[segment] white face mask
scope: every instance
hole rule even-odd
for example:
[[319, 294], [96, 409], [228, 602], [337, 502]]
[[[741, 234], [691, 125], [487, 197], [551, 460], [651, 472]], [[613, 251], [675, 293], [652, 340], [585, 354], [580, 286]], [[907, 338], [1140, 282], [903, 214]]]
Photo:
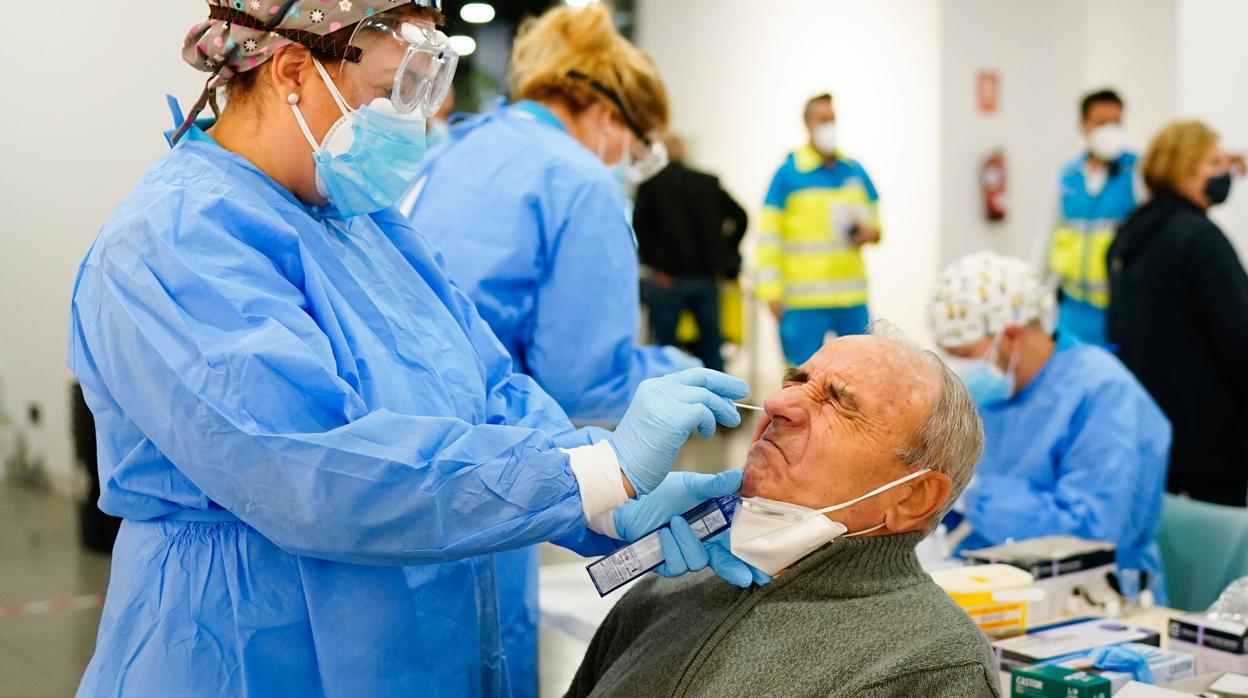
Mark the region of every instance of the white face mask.
[[1116, 161], [1126, 150], [1128, 146], [1128, 139], [1125, 131], [1119, 124], [1104, 124], [1091, 131], [1088, 135], [1086, 141], [1089, 152], [1100, 161], [1108, 163]]
[[850, 501], [820, 509], [812, 509], [804, 506], [757, 497], [742, 498], [733, 517], [730, 534], [731, 552], [744, 561], [772, 576], [829, 542], [841, 537], [853, 537], [879, 530], [884, 524], [850, 534], [845, 526], [824, 516], [825, 513], [842, 510], [928, 473], [930, 469], [922, 469]]
[[830, 156], [836, 152], [838, 144], [837, 137], [837, 130], [835, 122], [826, 122], [816, 126], [812, 133], [812, 144], [818, 152], [826, 156]]

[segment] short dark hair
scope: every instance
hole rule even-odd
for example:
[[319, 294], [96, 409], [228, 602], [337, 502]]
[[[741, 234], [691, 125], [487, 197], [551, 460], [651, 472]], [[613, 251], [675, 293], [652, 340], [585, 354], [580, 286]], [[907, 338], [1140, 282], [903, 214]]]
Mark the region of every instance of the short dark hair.
[[1087, 94], [1081, 99], [1080, 108], [1081, 117], [1085, 122], [1093, 105], [1099, 103], [1110, 103], [1115, 104], [1120, 108], [1124, 108], [1124, 102], [1118, 93], [1112, 89], [1107, 88], [1094, 91]]
[[813, 107], [816, 103], [824, 101], [831, 102], [834, 100], [830, 93], [825, 92], [816, 95], [808, 99], [805, 104], [803, 114], [803, 119], [809, 119]]

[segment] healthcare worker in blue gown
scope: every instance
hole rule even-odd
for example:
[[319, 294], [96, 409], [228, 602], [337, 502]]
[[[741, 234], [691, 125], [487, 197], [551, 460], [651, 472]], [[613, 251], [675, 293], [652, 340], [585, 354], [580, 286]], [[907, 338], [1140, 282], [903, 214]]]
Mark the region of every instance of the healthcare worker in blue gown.
[[1055, 303], [1052, 294], [1030, 267], [1020, 260], [985, 252], [966, 257], [944, 270], [929, 308], [929, 322], [935, 339], [977, 403], [985, 428], [985, 449], [974, 478], [945, 523], [970, 528], [957, 549], [972, 550], [1043, 536], [1061, 535], [1114, 542], [1119, 570], [1134, 570], [1163, 605], [1167, 597], [1157, 540], [1171, 438], [1170, 424], [1155, 402], [1119, 360], [1102, 348], [1051, 334]]
[[[210, 17], [187, 35], [184, 57], [228, 86], [229, 99], [216, 123], [193, 122], [210, 89], [170, 139], [174, 144], [115, 210], [84, 260], [73, 293], [69, 362], [96, 417], [100, 449], [101, 509], [123, 518], [95, 650], [78, 691], [79, 696], [474, 696], [511, 694], [500, 632], [493, 553], [551, 540], [587, 555], [608, 552], [710, 496], [729, 493], [739, 485], [739, 471], [711, 477], [667, 472], [689, 433], [740, 423], [729, 400], [746, 394], [743, 382], [697, 368], [644, 383], [614, 433], [574, 431], [563, 410], [528, 377], [514, 372], [511, 360], [423, 238], [391, 207], [417, 172], [427, 117], [435, 112], [455, 65], [433, 0], [357, 0], [353, 3], [284, 0], [278, 5], [210, 2]], [[678, 516], [662, 534], [665, 575], [709, 566], [737, 585], [766, 581], [716, 543], [703, 545]]]
[[[610, 166], [616, 166], [637, 181], [664, 168], [667, 154], [657, 133], [667, 125], [667, 95], [654, 63], [615, 30], [607, 7], [593, 3], [582, 9], [558, 7], [522, 27], [514, 43], [510, 80], [515, 103], [454, 125], [447, 144], [431, 152], [415, 185], [399, 205], [445, 259], [449, 276], [464, 289], [512, 356], [516, 369], [533, 377], [577, 422], [615, 423], [642, 380], [693, 365], [698, 361], [674, 348], [639, 345], [639, 289], [636, 239], [626, 217], [622, 189]], [[499, 557], [504, 636], [516, 684], [537, 689], [538, 551], [522, 550]]]

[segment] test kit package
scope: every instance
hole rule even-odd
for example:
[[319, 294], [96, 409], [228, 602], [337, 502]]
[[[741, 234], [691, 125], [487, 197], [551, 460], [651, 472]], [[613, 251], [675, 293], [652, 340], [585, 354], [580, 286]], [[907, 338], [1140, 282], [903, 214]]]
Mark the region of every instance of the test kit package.
[[1110, 698], [1113, 692], [1111, 680], [1089, 672], [1056, 665], [1038, 665], [1014, 668], [1011, 674], [1011, 695], [1015, 698]]
[[1193, 653], [1196, 657], [1198, 673], [1229, 672], [1248, 673], [1248, 624], [1233, 621], [1212, 619], [1201, 613], [1191, 613], [1172, 618], [1167, 626], [1171, 648]]
[[1104, 541], [1090, 541], [1068, 536], [1047, 536], [963, 553], [963, 558], [981, 564], [1007, 564], [1028, 571], [1037, 581], [1113, 565], [1115, 561], [1115, 545]]
[[[668, 526], [665, 524], [626, 546], [590, 564], [586, 568], [600, 596], [605, 596], [661, 565], [664, 562], [658, 532]], [[728, 529], [740, 497], [733, 494], [708, 500], [682, 515], [700, 540], [704, 541]]]
[[1045, 592], [1045, 600], [1031, 603], [1028, 612], [1032, 622], [1041, 622], [1057, 618], [1096, 612], [1085, 604], [1068, 605], [1072, 598], [1080, 593], [1093, 592], [1096, 597], [1111, 597], [1111, 588], [1107, 580], [1108, 574], [1115, 571], [1116, 548], [1112, 543], [1101, 541], [1090, 541], [1068, 536], [1048, 536], [962, 553], [965, 560], [977, 564], [1006, 564], [1026, 571], [1033, 576], [1037, 588]]
[[[1093, 665], [1093, 650], [1074, 657], [1062, 658], [1048, 663], [1015, 668], [1012, 672], [1011, 683], [1014, 687], [1014, 696], [1055, 696], [1077, 698], [1091, 698], [1116, 694], [1133, 679], [1130, 673], [1096, 669]], [[1138, 643], [1124, 643], [1124, 647], [1139, 653], [1144, 657], [1157, 685], [1167, 685], [1196, 676], [1194, 657], [1191, 653], [1169, 650]]]
[[1133, 642], [1156, 647], [1160, 647], [1160, 635], [1154, 631], [1111, 619], [1095, 618], [1080, 618], [1066, 622], [1037, 627], [1020, 636], [995, 640], [991, 643], [1000, 671], [1011, 671], [1015, 668], [1035, 664], [1049, 664], [1075, 658], [1099, 647]]

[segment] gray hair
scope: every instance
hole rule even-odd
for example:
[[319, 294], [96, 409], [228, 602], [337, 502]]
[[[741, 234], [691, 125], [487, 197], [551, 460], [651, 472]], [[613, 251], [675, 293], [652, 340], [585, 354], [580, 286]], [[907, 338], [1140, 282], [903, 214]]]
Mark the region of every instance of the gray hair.
[[896, 455], [910, 467], [925, 467], [949, 476], [954, 486], [947, 501], [933, 517], [928, 530], [935, 529], [969, 483], [983, 452], [984, 435], [982, 423], [975, 405], [963, 383], [948, 367], [936, 353], [918, 346], [899, 329], [887, 321], [879, 320], [870, 324], [869, 333], [873, 336], [890, 341], [911, 351], [938, 371], [941, 377], [942, 388], [929, 413], [903, 446], [897, 448]]

